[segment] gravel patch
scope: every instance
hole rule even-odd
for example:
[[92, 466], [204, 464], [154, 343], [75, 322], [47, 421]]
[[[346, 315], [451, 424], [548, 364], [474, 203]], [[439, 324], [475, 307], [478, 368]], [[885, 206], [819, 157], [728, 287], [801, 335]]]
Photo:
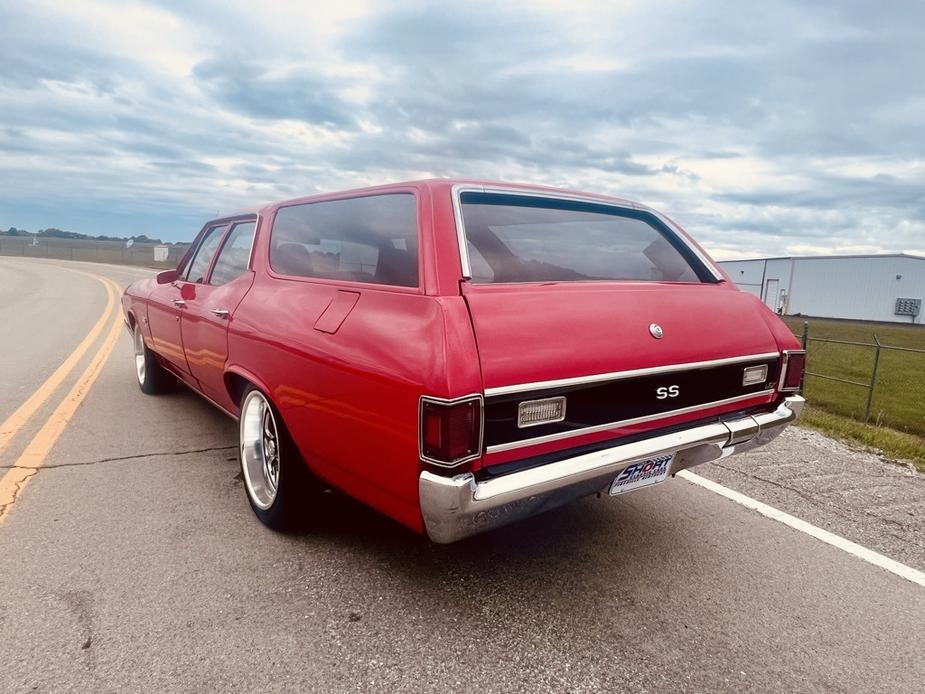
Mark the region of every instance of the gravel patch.
[[857, 449], [812, 430], [796, 427], [791, 427], [768, 446], [698, 467], [694, 472], [920, 570], [925, 568], [925, 477], [917, 472], [911, 463], [890, 461], [873, 451]]

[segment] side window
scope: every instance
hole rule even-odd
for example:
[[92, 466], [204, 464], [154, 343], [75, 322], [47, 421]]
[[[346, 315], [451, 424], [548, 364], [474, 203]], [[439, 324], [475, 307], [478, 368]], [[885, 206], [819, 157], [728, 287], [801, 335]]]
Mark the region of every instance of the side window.
[[388, 194], [382, 195], [313, 203], [283, 207], [277, 213], [271, 234], [270, 249], [270, 263], [273, 270], [281, 274], [330, 279], [349, 280], [399, 286], [418, 287], [418, 241], [415, 198], [410, 194]]
[[227, 224], [210, 228], [203, 237], [189, 265], [184, 278], [189, 282], [202, 283], [204, 279], [216, 250], [224, 232], [227, 228]]
[[250, 258], [252, 244], [256, 226], [255, 221], [234, 224], [221, 249], [217, 258], [209, 281], [210, 285], [222, 285], [232, 281], [247, 271]]

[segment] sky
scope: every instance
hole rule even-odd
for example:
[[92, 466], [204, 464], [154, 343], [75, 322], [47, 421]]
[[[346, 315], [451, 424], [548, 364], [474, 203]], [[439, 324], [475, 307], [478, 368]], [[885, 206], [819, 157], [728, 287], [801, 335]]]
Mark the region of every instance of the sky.
[[361, 0], [283, 3], [230, 0], [145, 2], [0, 0], [0, 228], [59, 228], [91, 234], [138, 235], [189, 241], [209, 217], [278, 199], [424, 177], [466, 177], [538, 183], [627, 197], [654, 206], [680, 223], [718, 259], [832, 253], [925, 252], [925, 3], [896, 1], [728, 2], [697, 0], [626, 2], [532, 0], [528, 2], [368, 2]]

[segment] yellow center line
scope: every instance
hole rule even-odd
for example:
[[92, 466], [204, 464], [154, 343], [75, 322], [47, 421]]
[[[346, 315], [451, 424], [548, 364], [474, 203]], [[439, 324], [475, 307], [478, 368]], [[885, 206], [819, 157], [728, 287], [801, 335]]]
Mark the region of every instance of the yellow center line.
[[[115, 346], [122, 328], [121, 310], [115, 309], [112, 313], [112, 325], [101, 346], [77, 381], [26, 447], [12, 468], [0, 480], [0, 524], [19, 494], [42, 465], [96, 380]], [[108, 287], [118, 287], [113, 282]]]
[[75, 271], [99, 281], [105, 288], [107, 295], [107, 303], [99, 318], [86, 336], [68, 356], [34, 393], [13, 412], [0, 426], [0, 455], [32, 416], [54, 393], [102, 332], [118, 295], [118, 291], [113, 292], [114, 285], [105, 278], [94, 274]]

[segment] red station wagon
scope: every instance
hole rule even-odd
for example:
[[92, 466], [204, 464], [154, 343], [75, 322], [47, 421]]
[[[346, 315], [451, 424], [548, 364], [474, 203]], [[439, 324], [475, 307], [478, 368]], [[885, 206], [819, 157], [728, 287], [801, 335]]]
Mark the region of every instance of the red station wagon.
[[133, 335], [137, 380], [145, 393], [162, 392], [179, 380], [239, 421], [239, 451], [246, 496], [259, 519], [273, 528], [286, 528], [303, 515], [319, 485], [337, 488], [437, 542], [450, 542], [529, 516], [592, 493], [620, 494], [655, 484], [680, 470], [765, 444], [799, 415], [805, 353], [785, 325], [755, 297], [740, 290], [675, 222], [648, 207], [626, 200], [535, 186], [441, 179], [405, 183], [285, 201], [207, 223], [177, 269], [131, 285], [123, 296], [125, 319]]

